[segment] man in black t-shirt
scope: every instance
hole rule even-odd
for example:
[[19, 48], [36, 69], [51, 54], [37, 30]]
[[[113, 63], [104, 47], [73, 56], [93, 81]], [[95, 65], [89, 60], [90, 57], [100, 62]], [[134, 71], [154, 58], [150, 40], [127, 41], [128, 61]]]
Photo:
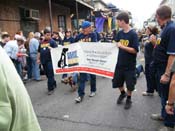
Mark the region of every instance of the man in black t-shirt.
[[[131, 99], [132, 91], [135, 89], [136, 79], [135, 71], [136, 67], [136, 58], [138, 50], [138, 44], [139, 46], [138, 39], [136, 32], [129, 26], [129, 17], [128, 13], [124, 12], [121, 12], [117, 17], [117, 21], [120, 28], [122, 28], [122, 30], [118, 32], [118, 33], [115, 39], [117, 43], [117, 45], [119, 49], [118, 60], [115, 71], [114, 77], [112, 83], [113, 81], [113, 88], [119, 88], [119, 89], [121, 93], [117, 101], [117, 104], [121, 104], [124, 98], [127, 96], [125, 107], [123, 108], [128, 109], [131, 107], [132, 103]], [[126, 81], [127, 93], [125, 92], [124, 83]]]
[[174, 62], [171, 69], [172, 76], [169, 89], [168, 104], [167, 103], [165, 108], [167, 113], [171, 115], [174, 115], [175, 111], [174, 109], [175, 109], [174, 105], [175, 101], [175, 87], [174, 89], [175, 85], [175, 60]]
[[174, 60], [175, 60], [175, 23], [171, 20], [171, 16], [172, 12], [171, 13], [171, 8], [165, 5], [159, 7], [156, 12], [156, 18], [159, 25], [160, 25], [162, 29], [161, 36], [160, 34], [161, 39], [160, 44], [157, 45], [154, 50], [153, 60], [155, 68], [156, 68], [155, 74], [158, 87], [158, 91], [161, 98], [161, 106], [162, 104], [161, 114], [152, 114], [151, 118], [155, 120], [163, 120], [165, 125], [164, 130], [173, 130], [175, 121], [175, 115], [170, 115], [166, 113], [165, 108], [166, 103], [169, 104], [168, 97], [169, 89], [169, 85], [171, 77], [171, 73], [170, 69]]

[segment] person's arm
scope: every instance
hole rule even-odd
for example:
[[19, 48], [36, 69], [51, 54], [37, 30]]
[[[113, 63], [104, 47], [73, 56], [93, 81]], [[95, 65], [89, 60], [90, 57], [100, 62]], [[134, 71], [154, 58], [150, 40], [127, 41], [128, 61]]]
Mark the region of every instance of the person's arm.
[[39, 51], [38, 50], [40, 44], [38, 40], [37, 39], [34, 41], [34, 45], [33, 45], [35, 49], [35, 51]]
[[16, 59], [17, 58], [18, 48], [15, 44], [16, 44], [15, 41], [11, 41], [5, 45], [4, 48], [4, 49], [8, 55], [11, 59]]
[[170, 114], [174, 115], [172, 114], [174, 114], [174, 109], [175, 95], [175, 74], [174, 72], [170, 83], [169, 94], [167, 103], [165, 108], [167, 113]]
[[91, 42], [97, 42], [97, 34], [94, 32], [91, 34], [92, 38]]
[[38, 48], [37, 59], [37, 63], [40, 64], [40, 55], [41, 43]]
[[37, 63], [40, 64], [40, 52], [38, 52], [37, 55]]
[[171, 70], [170, 72], [173, 63], [175, 59], [175, 39], [174, 34], [175, 36], [175, 32], [174, 28], [169, 29], [169, 32], [166, 34], [168, 34], [167, 38], [168, 36], [169, 40], [167, 44], [167, 50], [166, 50], [168, 57], [168, 61], [166, 67], [166, 69], [164, 73], [161, 77], [160, 82], [164, 84], [168, 83], [170, 80], [170, 76]]
[[175, 59], [175, 55], [169, 55], [167, 64], [165, 72], [161, 77], [160, 82], [163, 84], [165, 84], [169, 82], [170, 80], [170, 75], [171, 71], [170, 70]]
[[157, 42], [157, 39], [155, 35], [152, 34], [149, 39], [149, 40], [154, 46]]
[[122, 42], [122, 41], [118, 39], [117, 41], [119, 41], [117, 44], [117, 45], [119, 48], [124, 50], [129, 53], [133, 54], [137, 54], [138, 50], [138, 47], [139, 43], [137, 34], [134, 32], [132, 32], [132, 42], [130, 46], [129, 45], [129, 40], [126, 45], [120, 42]]
[[72, 36], [71, 38], [71, 43], [74, 43], [75, 41], [75, 40]]
[[50, 46], [51, 48], [55, 48], [58, 47], [58, 46], [54, 40], [50, 40]]
[[119, 48], [124, 50], [128, 52], [133, 54], [137, 54], [137, 52], [134, 48], [125, 46], [123, 45], [119, 42], [118, 41], [117, 45]]

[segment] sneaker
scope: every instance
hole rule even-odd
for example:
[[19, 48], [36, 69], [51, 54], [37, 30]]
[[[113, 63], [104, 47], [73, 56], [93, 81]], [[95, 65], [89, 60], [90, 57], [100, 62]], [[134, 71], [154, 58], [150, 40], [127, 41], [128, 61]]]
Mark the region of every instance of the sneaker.
[[151, 117], [151, 119], [158, 121], [163, 121], [163, 116], [162, 118], [161, 114], [152, 114]]
[[91, 92], [89, 96], [90, 97], [94, 97], [96, 94], [96, 92]]
[[75, 98], [75, 102], [78, 103], [82, 102], [83, 98], [83, 96], [77, 96], [79, 97]]
[[51, 91], [47, 91], [49, 92], [46, 94], [51, 95], [54, 93], [54, 90], [49, 90]]
[[131, 99], [126, 99], [126, 103], [125, 104], [124, 109], [130, 109], [132, 105], [132, 103]]
[[127, 95], [126, 93], [124, 94], [120, 94], [120, 95], [117, 100], [117, 104], [121, 104], [123, 100]]
[[145, 96], [153, 96], [154, 94], [154, 93], [142, 92], [142, 95]]
[[174, 131], [174, 128], [164, 126], [164, 127], [159, 130], [160, 131]]

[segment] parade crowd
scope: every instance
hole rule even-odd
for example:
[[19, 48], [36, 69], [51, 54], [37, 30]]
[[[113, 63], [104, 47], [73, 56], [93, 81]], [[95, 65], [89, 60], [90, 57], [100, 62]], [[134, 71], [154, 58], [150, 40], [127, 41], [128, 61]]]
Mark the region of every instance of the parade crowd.
[[[164, 122], [164, 128], [160, 129], [160, 131], [173, 131], [175, 123], [174, 105], [175, 99], [175, 59], [175, 24], [171, 19], [172, 13], [170, 7], [164, 5], [159, 7], [156, 11], [156, 19], [159, 26], [155, 26], [149, 25], [141, 31], [137, 31], [130, 26], [128, 13], [124, 11], [120, 12], [116, 18], [120, 30], [114, 30], [109, 33], [100, 33], [96, 31], [95, 27], [91, 25], [91, 22], [87, 21], [83, 21], [79, 31], [72, 31], [68, 29], [64, 31], [61, 28], [57, 31], [51, 32], [50, 28], [46, 28], [40, 32], [30, 32], [27, 38], [24, 37], [22, 31], [17, 31], [12, 40], [10, 39], [10, 35], [6, 32], [2, 32], [2, 41], [0, 42], [1, 46], [11, 60], [20, 78], [24, 84], [27, 82], [34, 81], [39, 82], [44, 79], [40, 76], [44, 74], [47, 78], [47, 83], [48, 95], [52, 95], [54, 91], [59, 85], [55, 79], [52, 65], [51, 52], [52, 48], [57, 48], [78, 42], [104, 42], [115, 43], [119, 50], [118, 59], [112, 81], [112, 88], [119, 88], [120, 94], [117, 99], [116, 104], [119, 105], [125, 100], [124, 109], [128, 110], [134, 105], [132, 99], [132, 94], [135, 89], [136, 82], [140, 72], [142, 71], [145, 73], [146, 83], [145, 92], [142, 93], [143, 96], [153, 96], [156, 92], [160, 97], [161, 106], [160, 113], [154, 114], [151, 115], [151, 119]], [[72, 90], [73, 91], [77, 91], [78, 95], [75, 99], [75, 103], [82, 103], [84, 98], [86, 82], [90, 80], [90, 92], [89, 97], [94, 97], [97, 91], [96, 82], [96, 74], [78, 73], [66, 74], [66, 73], [62, 75], [61, 83], [69, 84]], [[138, 66], [137, 59], [137, 53], [140, 51], [144, 53], [145, 63], [144, 71], [141, 66]], [[37, 123], [33, 110], [31, 110], [33, 119]], [[0, 73], [5, 72], [6, 68], [0, 68]], [[35, 123], [36, 129], [34, 130], [40, 130], [39, 125]], [[30, 127], [25, 129], [25, 131], [30, 130]], [[32, 106], [29, 99], [30, 109]], [[1, 82], [0, 85], [4, 88]]]

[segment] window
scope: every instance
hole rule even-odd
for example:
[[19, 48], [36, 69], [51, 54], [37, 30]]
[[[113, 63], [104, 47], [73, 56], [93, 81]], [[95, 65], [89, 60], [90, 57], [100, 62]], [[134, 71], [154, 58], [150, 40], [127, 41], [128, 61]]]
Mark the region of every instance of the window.
[[66, 20], [65, 16], [61, 15], [59, 16], [58, 17], [58, 28], [62, 28], [64, 31], [66, 28]]

